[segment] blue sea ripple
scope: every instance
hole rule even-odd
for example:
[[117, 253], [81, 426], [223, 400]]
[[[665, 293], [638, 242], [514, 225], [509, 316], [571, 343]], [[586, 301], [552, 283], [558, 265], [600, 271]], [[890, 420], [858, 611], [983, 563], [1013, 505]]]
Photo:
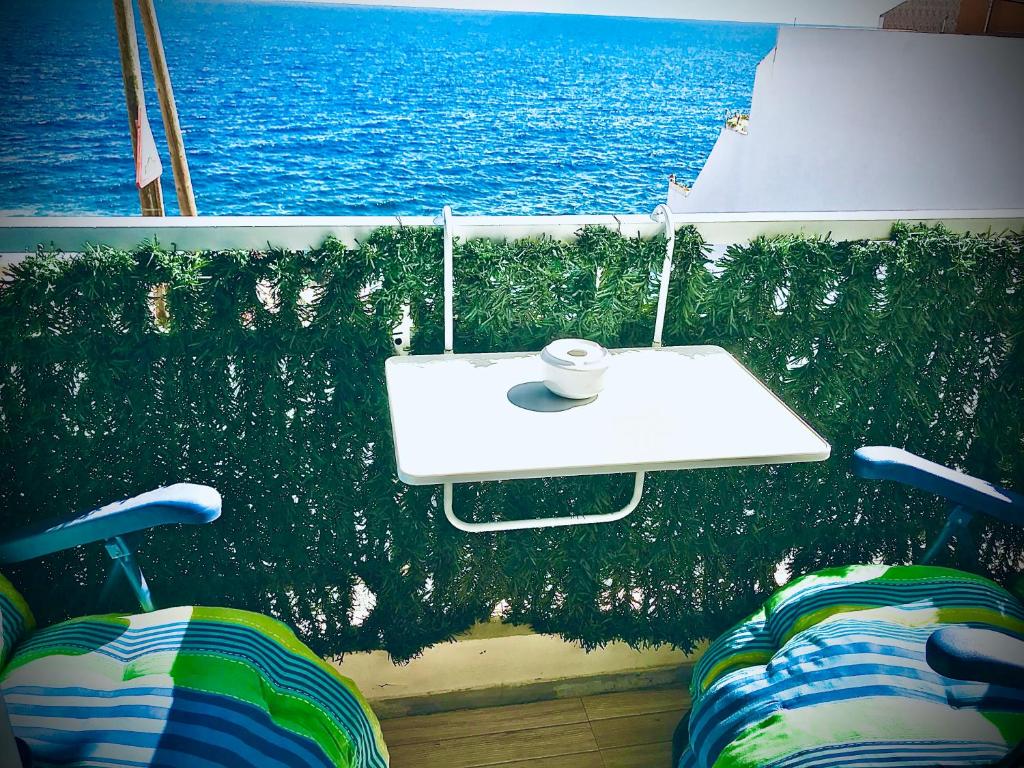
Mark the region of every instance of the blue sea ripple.
[[[433, 215], [447, 202], [460, 214], [646, 213], [663, 200], [669, 172], [692, 181], [707, 157], [728, 112], [749, 109], [755, 66], [774, 44], [774, 26], [533, 14], [506, 14], [223, 0], [156, 0], [200, 214]], [[0, 29], [0, 211], [3, 215], [136, 214], [139, 207], [110, 0], [12, 0]], [[177, 212], [173, 183], [141, 26], [137, 20], [151, 121], [165, 168], [163, 188], [169, 214]]]

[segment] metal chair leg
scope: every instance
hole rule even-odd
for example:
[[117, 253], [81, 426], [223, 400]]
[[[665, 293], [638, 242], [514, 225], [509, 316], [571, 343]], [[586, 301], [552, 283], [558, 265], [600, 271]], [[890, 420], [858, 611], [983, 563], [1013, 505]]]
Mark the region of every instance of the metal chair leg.
[[952, 509], [941, 532], [928, 549], [920, 561], [920, 565], [928, 565], [940, 554], [952, 538], [956, 537], [959, 543], [960, 537], [970, 537], [970, 524], [973, 518], [972, 513], [963, 507], [958, 505]]
[[122, 537], [118, 536], [105, 541], [106, 550], [114, 562], [104, 590], [106, 592], [119, 572], [123, 574], [139, 602], [143, 612], [151, 612], [155, 609], [149, 587], [131, 548]]

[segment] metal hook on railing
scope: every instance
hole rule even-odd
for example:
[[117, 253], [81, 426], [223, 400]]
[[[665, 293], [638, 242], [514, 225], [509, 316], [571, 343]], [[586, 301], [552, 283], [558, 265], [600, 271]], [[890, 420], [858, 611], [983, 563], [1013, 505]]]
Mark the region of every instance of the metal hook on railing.
[[666, 253], [661, 272], [658, 303], [657, 308], [653, 343], [653, 347], [661, 347], [671, 271], [672, 271], [675, 240], [675, 230], [672, 212], [667, 204], [659, 204], [650, 216], [654, 221], [665, 223]]
[[445, 205], [442, 210], [441, 217], [435, 218], [434, 223], [443, 226], [443, 245], [444, 251], [443, 274], [444, 329], [444, 352], [450, 355], [453, 351], [454, 321], [453, 316], [453, 217], [450, 205]]

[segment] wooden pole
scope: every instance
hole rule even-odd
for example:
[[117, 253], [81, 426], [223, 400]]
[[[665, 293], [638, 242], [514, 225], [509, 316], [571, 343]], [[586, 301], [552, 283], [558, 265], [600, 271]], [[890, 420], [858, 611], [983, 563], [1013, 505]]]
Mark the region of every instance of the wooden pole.
[[[140, 108], [144, 103], [143, 83], [131, 0], [113, 0], [114, 13], [120, 52], [121, 65], [134, 159], [139, 155], [137, 124]], [[162, 192], [159, 177], [138, 191], [143, 216], [164, 216], [164, 209]]]
[[137, 0], [155, 80], [174, 178], [177, 198], [181, 216], [196, 216], [197, 212], [193, 190], [173, 92], [153, 0]]

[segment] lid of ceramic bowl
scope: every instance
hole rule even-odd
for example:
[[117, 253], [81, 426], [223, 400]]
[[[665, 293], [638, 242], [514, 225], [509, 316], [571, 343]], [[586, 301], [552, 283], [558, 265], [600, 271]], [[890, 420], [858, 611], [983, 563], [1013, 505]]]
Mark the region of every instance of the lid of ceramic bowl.
[[541, 352], [541, 357], [544, 362], [560, 368], [588, 370], [607, 366], [609, 353], [605, 348], [595, 342], [579, 339], [559, 339], [548, 344]]

